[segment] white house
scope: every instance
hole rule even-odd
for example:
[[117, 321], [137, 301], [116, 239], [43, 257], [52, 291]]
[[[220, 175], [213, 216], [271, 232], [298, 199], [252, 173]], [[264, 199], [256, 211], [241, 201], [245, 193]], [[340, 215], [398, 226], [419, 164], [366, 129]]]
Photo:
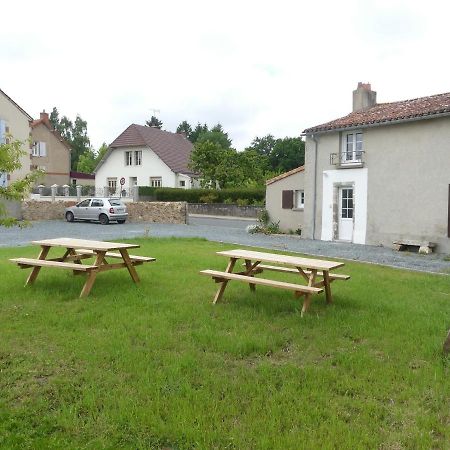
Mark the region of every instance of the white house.
[[167, 187], [188, 189], [197, 186], [196, 176], [188, 167], [193, 146], [191, 142], [182, 134], [168, 132], [152, 127], [132, 124], [111, 143], [107, 152], [95, 170], [95, 186], [98, 191], [108, 186], [110, 193], [118, 193], [122, 190], [129, 192], [133, 186]]

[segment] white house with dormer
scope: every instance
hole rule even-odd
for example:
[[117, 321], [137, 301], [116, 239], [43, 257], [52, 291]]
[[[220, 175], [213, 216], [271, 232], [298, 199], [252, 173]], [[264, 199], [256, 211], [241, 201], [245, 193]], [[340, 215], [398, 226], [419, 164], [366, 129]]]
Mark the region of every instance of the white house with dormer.
[[165, 131], [152, 127], [132, 124], [111, 143], [107, 152], [95, 170], [95, 184], [97, 192], [107, 187], [110, 194], [116, 194], [122, 191], [129, 192], [135, 186], [165, 187], [189, 189], [198, 186], [197, 177], [188, 167], [193, 146], [191, 142], [182, 134]]

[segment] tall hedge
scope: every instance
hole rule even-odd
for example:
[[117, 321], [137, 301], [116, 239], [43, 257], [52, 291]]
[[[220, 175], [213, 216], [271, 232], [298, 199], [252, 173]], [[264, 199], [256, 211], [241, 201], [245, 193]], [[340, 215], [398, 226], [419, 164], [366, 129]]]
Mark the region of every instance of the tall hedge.
[[262, 203], [265, 198], [265, 188], [238, 188], [217, 190], [213, 189], [193, 189], [171, 188], [156, 188], [144, 186], [139, 186], [139, 194], [142, 196], [151, 196], [157, 201], [185, 201], [189, 203], [204, 203], [206, 198], [214, 199], [213, 203], [222, 203], [230, 201], [237, 202], [237, 200], [247, 200], [249, 204], [254, 203]]

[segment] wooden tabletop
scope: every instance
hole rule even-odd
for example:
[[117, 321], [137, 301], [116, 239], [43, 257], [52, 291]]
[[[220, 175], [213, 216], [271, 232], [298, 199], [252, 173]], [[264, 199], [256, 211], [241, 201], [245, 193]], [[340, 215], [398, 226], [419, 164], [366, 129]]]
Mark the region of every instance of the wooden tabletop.
[[105, 251], [125, 249], [133, 248], [137, 248], [140, 246], [136, 244], [119, 243], [99, 241], [91, 240], [68, 238], [62, 238], [48, 239], [36, 241], [32, 241], [32, 244], [44, 246], [57, 247], [71, 248], [76, 249], [84, 249]]
[[293, 256], [245, 250], [241, 249], [237, 249], [233, 250], [216, 252], [219, 255], [231, 258], [240, 258], [254, 261], [269, 262], [285, 265], [310, 269], [325, 270], [332, 270], [344, 266], [344, 263], [331, 261], [322, 260]]

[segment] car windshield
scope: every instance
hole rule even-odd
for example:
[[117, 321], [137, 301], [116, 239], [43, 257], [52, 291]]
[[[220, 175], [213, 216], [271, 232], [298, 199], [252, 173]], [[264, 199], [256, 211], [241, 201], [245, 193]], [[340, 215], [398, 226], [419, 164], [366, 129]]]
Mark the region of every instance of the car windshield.
[[123, 206], [122, 202], [119, 200], [114, 199], [110, 199], [109, 202], [111, 206]]

